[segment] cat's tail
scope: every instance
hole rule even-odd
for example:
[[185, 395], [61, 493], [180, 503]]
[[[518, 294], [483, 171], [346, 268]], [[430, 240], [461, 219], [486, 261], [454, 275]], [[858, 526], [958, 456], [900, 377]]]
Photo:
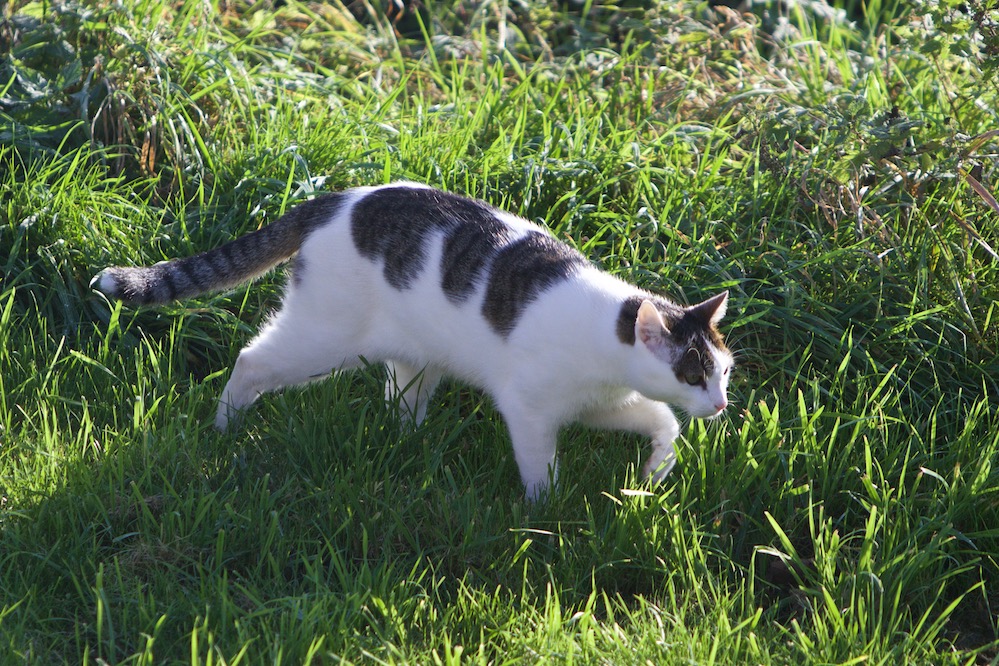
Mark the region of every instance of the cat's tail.
[[295, 207], [271, 224], [212, 250], [189, 257], [165, 261], [146, 267], [109, 267], [97, 274], [91, 281], [90, 285], [110, 297], [134, 304], [159, 304], [232, 288], [262, 275], [297, 252], [309, 231], [331, 220], [341, 205], [342, 194], [327, 194]]

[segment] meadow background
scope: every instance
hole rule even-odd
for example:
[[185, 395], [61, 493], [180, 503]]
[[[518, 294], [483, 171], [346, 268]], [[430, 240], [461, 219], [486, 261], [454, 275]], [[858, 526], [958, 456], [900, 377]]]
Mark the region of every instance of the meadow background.
[[[521, 664], [982, 664], [999, 662], [999, 414], [999, 203], [999, 16], [994, 3], [760, 2], [738, 9], [683, 0], [565, 3], [530, 0], [437, 1], [403, 11], [394, 4], [193, 0], [9, 0], [0, 14], [0, 664]], [[713, 423], [690, 423], [678, 444], [679, 466], [661, 487], [650, 487], [635, 475], [646, 445], [641, 438], [570, 428], [560, 440], [561, 482], [550, 502], [526, 504], [504, 428], [483, 396], [453, 382], [440, 391], [424, 425], [407, 430], [381, 396], [379, 367], [265, 397], [231, 435], [211, 429], [215, 401], [236, 355], [281, 297], [281, 271], [237, 291], [154, 309], [112, 305], [87, 287], [92, 275], [108, 264], [149, 263], [210, 248], [266, 223], [315, 192], [409, 178], [484, 199], [546, 225], [610, 272], [689, 303], [727, 288], [732, 296], [724, 329], [738, 357], [728, 414]]]

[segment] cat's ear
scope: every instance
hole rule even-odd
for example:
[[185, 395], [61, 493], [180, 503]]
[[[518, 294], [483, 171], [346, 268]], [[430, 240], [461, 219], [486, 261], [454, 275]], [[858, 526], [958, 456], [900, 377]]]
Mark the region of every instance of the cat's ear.
[[648, 300], [644, 300], [639, 308], [636, 320], [636, 338], [644, 344], [648, 346], [654, 346], [670, 333], [661, 314], [655, 306]]
[[726, 312], [727, 306], [728, 292], [727, 290], [692, 307], [692, 310], [699, 312], [701, 316], [713, 325], [717, 325], [723, 318]]

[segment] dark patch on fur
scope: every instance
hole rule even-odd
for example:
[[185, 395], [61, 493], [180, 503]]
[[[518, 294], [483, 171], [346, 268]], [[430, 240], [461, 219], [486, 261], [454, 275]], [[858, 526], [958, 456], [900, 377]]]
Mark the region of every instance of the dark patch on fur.
[[441, 264], [441, 289], [453, 303], [463, 302], [473, 294], [485, 275], [489, 274], [482, 312], [496, 332], [505, 337], [513, 328], [524, 309], [542, 291], [587, 263], [584, 257], [560, 242], [540, 232], [533, 232], [511, 242], [512, 231], [497, 215], [495, 210], [482, 202], [436, 190], [403, 186], [377, 190], [357, 201], [351, 216], [352, 238], [360, 254], [371, 261], [382, 260], [385, 280], [396, 289], [405, 290], [424, 272], [431, 237], [439, 232], [444, 236]]
[[178, 287], [177, 281], [174, 277], [174, 271], [167, 270], [162, 272], [162, 282], [158, 285], [161, 298], [165, 296], [165, 300], [171, 299], [173, 294], [179, 293], [180, 289]]
[[477, 286], [480, 278], [496, 255], [501, 245], [509, 237], [509, 228], [492, 214], [490, 217], [474, 223], [470, 221], [453, 229], [446, 238], [443, 249], [442, 267], [442, 287], [445, 293], [452, 302], [461, 302], [468, 298]]
[[[706, 386], [705, 377], [710, 376], [714, 370], [713, 358], [704, 344], [695, 344], [686, 349], [674, 362], [672, 368], [678, 380], [686, 382], [688, 377], [700, 377], [700, 381], [694, 385]], [[703, 343], [703, 338], [697, 341]]]
[[337, 215], [343, 203], [343, 193], [334, 192], [322, 194], [306, 202], [299, 204], [288, 211], [279, 220], [288, 225], [292, 225], [301, 231], [303, 239], [313, 231], [326, 225]]
[[711, 375], [714, 371], [714, 360], [709, 350], [712, 346], [723, 351], [727, 349], [719, 331], [710, 322], [702, 311], [692, 308], [682, 308], [662, 298], [634, 295], [625, 299], [620, 308], [616, 326], [617, 335], [622, 344], [632, 345], [636, 344], [635, 327], [639, 308], [644, 300], [650, 300], [661, 314], [670, 332], [669, 341], [677, 351], [672, 368], [679, 381], [686, 381], [687, 377], [702, 376], [701, 385], [706, 385], [702, 377]]
[[389, 284], [399, 290], [407, 289], [425, 268], [429, 237], [436, 232], [444, 231], [447, 237], [442, 269], [445, 281], [444, 288], [453, 299], [461, 300], [472, 290], [486, 260], [502, 239], [504, 225], [496, 219], [494, 211], [481, 202], [432, 189], [401, 186], [377, 190], [357, 201], [351, 216], [352, 238], [360, 254], [371, 260], [381, 259], [384, 263], [384, 277]]
[[617, 336], [622, 343], [633, 346], [636, 342], [635, 329], [639, 308], [644, 300], [650, 300], [662, 316], [668, 328], [672, 329], [675, 323], [682, 318], [685, 310], [665, 299], [649, 295], [636, 294], [625, 299], [620, 308], [616, 325]]
[[495, 331], [505, 338], [512, 331], [524, 309], [542, 292], [556, 283], [566, 279], [586, 265], [587, 261], [583, 256], [568, 246], [551, 237], [539, 232], [532, 232], [500, 249], [494, 259], [482, 309], [483, 314]]
[[711, 376], [715, 371], [714, 357], [709, 351], [712, 346], [724, 352], [727, 348], [720, 332], [710, 322], [701, 310], [687, 309], [671, 331], [671, 335], [681, 352], [675, 362], [673, 368], [678, 379], [682, 380], [689, 375]]
[[686, 309], [683, 316], [671, 331], [677, 340], [684, 340], [700, 336], [712, 345], [721, 350], [727, 349], [721, 334], [716, 327], [712, 325], [702, 311], [695, 309]]
[[290, 278], [293, 284], [297, 286], [301, 284], [306, 264], [302, 256], [299, 254], [294, 257], [289, 263], [287, 270], [290, 274]]
[[185, 285], [194, 284], [198, 283], [199, 276], [188, 263], [180, 262], [176, 265], [177, 273], [183, 276]]
[[637, 313], [644, 299], [640, 296], [632, 296], [623, 301], [618, 317], [616, 327], [618, 338], [622, 343], [633, 346], [636, 341], [635, 329], [637, 320]]
[[227, 244], [218, 248], [218, 252], [213, 255], [209, 255], [209, 257], [213, 256], [224, 264], [223, 268], [215, 270], [217, 273], [225, 275], [236, 271], [241, 264], [242, 257], [238, 256], [233, 244]]

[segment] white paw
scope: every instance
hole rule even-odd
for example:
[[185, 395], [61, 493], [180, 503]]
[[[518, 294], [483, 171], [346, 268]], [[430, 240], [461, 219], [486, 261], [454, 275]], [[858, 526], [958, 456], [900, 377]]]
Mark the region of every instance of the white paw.
[[219, 403], [214, 425], [217, 430], [223, 433], [227, 431], [229, 422], [229, 411], [230, 407], [225, 403]]
[[659, 484], [670, 474], [676, 463], [676, 454], [671, 444], [666, 451], [661, 455], [657, 455], [655, 451], [650, 457], [643, 469], [643, 474], [655, 484]]

